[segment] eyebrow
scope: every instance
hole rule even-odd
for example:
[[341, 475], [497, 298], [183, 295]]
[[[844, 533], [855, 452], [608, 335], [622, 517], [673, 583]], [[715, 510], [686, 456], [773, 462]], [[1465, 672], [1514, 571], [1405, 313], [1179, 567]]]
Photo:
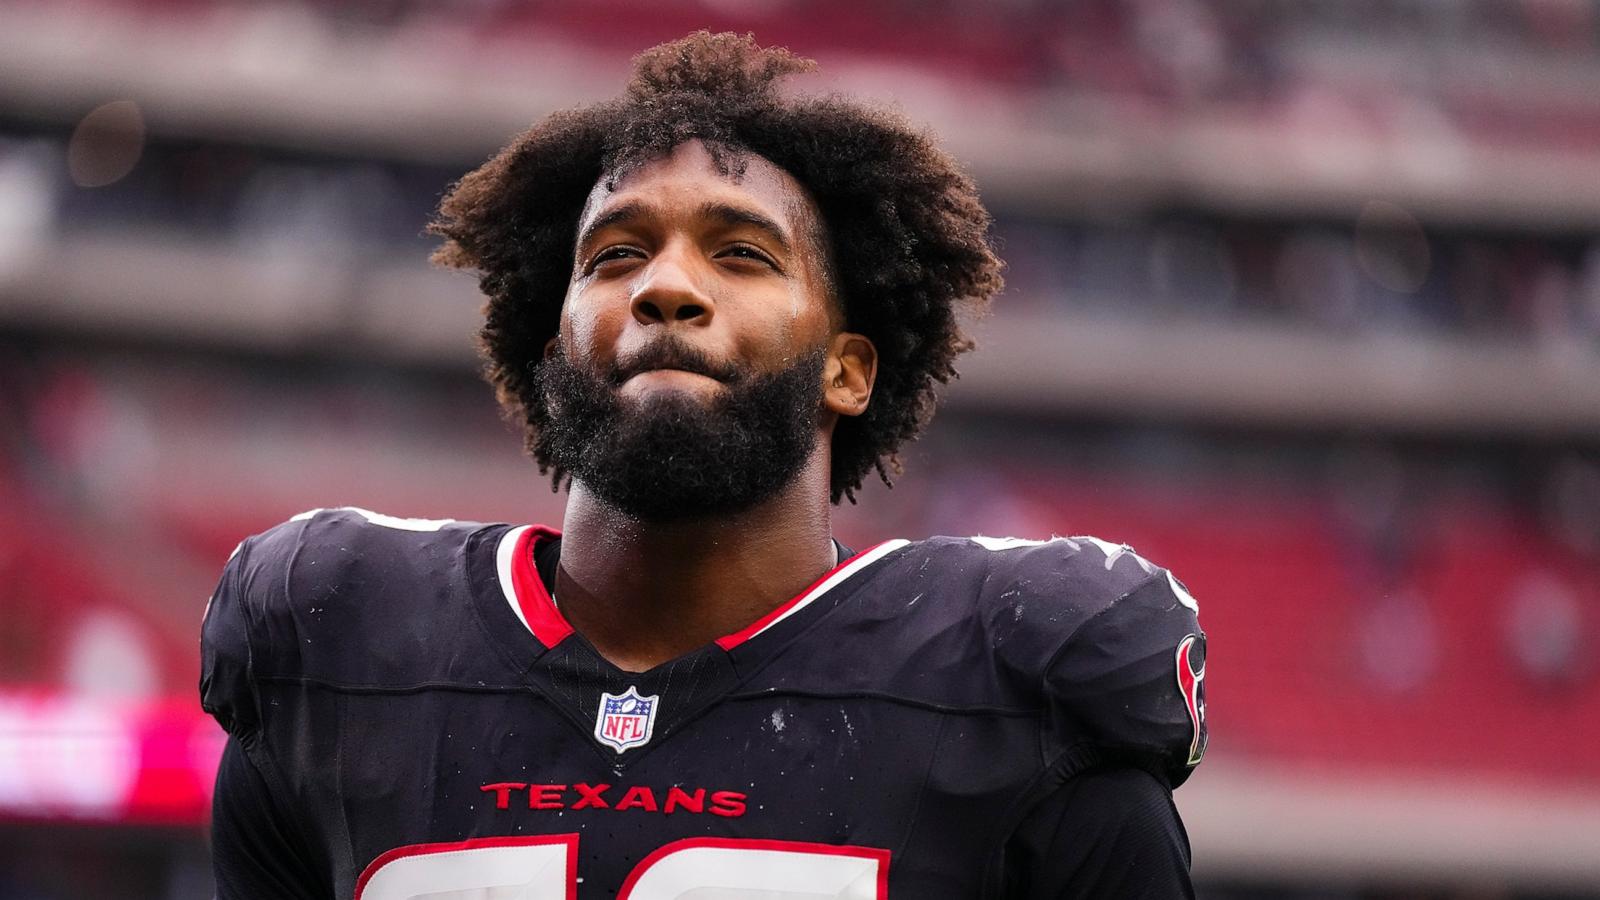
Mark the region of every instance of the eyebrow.
[[[707, 202], [696, 209], [695, 216], [712, 219], [726, 226], [750, 226], [763, 232], [786, 253], [793, 253], [793, 246], [785, 229], [777, 222], [765, 215], [753, 210], [719, 202]], [[595, 235], [606, 228], [650, 216], [649, 205], [639, 201], [630, 201], [600, 215], [583, 229], [575, 245], [580, 248], [586, 247]]]
[[642, 217], [646, 214], [646, 205], [637, 201], [631, 201], [600, 215], [584, 228], [577, 239], [576, 246], [582, 248], [590, 242], [595, 234], [606, 228]]
[[716, 220], [727, 226], [743, 225], [752, 227], [765, 233], [786, 253], [791, 253], [793, 249], [785, 229], [773, 219], [755, 211], [726, 204], [712, 202], [702, 205], [697, 211], [699, 215]]

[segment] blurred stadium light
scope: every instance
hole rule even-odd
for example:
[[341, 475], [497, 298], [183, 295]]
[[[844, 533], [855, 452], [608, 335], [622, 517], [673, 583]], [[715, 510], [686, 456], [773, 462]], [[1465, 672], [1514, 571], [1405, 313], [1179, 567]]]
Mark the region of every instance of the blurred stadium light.
[[[1128, 0], [662, 2], [240, 3], [100, 0], [0, 5], [0, 633], [0, 897], [203, 896], [200, 824], [216, 736], [191, 704], [199, 610], [234, 542], [303, 508], [350, 503], [407, 515], [550, 521], [561, 511], [473, 378], [471, 280], [427, 270], [421, 229], [442, 188], [543, 113], [614, 92], [631, 52], [698, 27], [745, 29], [823, 61], [819, 85], [898, 104], [968, 163], [995, 212], [1010, 283], [941, 419], [893, 493], [875, 489], [840, 518], [846, 541], [931, 533], [1091, 533], [1130, 542], [1189, 581], [1213, 640], [1214, 755], [1180, 794], [1205, 898], [1600, 897], [1600, 669], [1586, 652], [1600, 634], [1600, 6], [1586, 0]], [[85, 875], [79, 857], [116, 861], [123, 882]]]

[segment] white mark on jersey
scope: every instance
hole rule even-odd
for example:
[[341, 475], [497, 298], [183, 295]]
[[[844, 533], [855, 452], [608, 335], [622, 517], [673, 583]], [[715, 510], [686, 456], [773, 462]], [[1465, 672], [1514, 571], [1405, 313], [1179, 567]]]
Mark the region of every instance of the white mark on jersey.
[[1166, 571], [1166, 577], [1170, 586], [1179, 602], [1198, 614], [1198, 604], [1196, 600], [1175, 578], [1170, 571]]
[[1049, 543], [1064, 542], [1074, 550], [1080, 550], [1083, 542], [1088, 542], [1099, 548], [1106, 557], [1105, 568], [1109, 571], [1117, 559], [1125, 555], [1132, 557], [1147, 574], [1155, 574], [1157, 567], [1140, 557], [1128, 544], [1116, 544], [1091, 536], [1080, 536], [1066, 537], [1054, 536], [1047, 540], [1027, 539], [1012, 537], [1001, 538], [982, 536], [974, 536], [969, 539], [988, 550], [999, 551], [1021, 548], [1042, 546]]
[[1047, 540], [1017, 538], [1013, 537], [992, 537], [979, 535], [970, 537], [971, 541], [990, 551], [1003, 551], [1013, 549], [1039, 546], [1054, 542], [1066, 542], [1075, 550], [1080, 549], [1075, 539], [1054, 536]]
[[[394, 529], [418, 532], [436, 532], [457, 520], [451, 519], [436, 519], [404, 518], [392, 516], [355, 506], [344, 506], [336, 509], [354, 512], [366, 519], [369, 523]], [[289, 521], [302, 521], [311, 519], [318, 513], [325, 511], [323, 507], [293, 515]]]
[[1154, 575], [1160, 572], [1164, 574], [1177, 600], [1184, 606], [1198, 613], [1198, 604], [1194, 597], [1167, 571], [1146, 560], [1127, 544], [1115, 544], [1096, 537], [1081, 535], [1070, 537], [1053, 537], [1048, 540], [1043, 540], [1003, 537], [972, 536], [970, 540], [980, 546], [992, 551], [1001, 551], [1020, 548], [1033, 547], [1055, 542], [1065, 542], [1074, 550], [1080, 550], [1083, 543], [1089, 543], [1101, 550], [1105, 557], [1104, 567], [1109, 572], [1120, 557], [1127, 556], [1134, 560], [1147, 575]]
[[1110, 566], [1117, 564], [1118, 557], [1131, 556], [1148, 575], [1155, 575], [1155, 567], [1145, 560], [1127, 544], [1116, 544], [1100, 540], [1096, 536], [1080, 535], [1077, 540], [1086, 541], [1098, 547], [1102, 554], [1106, 554], [1106, 572], [1110, 572]]
[[1002, 538], [983, 536], [974, 536], [969, 539], [980, 546], [992, 551], [1000, 551], [1022, 547], [1029, 547], [1042, 545], [1046, 541], [1007, 537]]
[[1158, 568], [1139, 555], [1128, 544], [1114, 544], [1092, 536], [1075, 536], [1075, 540], [1091, 542], [1102, 551], [1105, 556], [1105, 570], [1111, 570], [1117, 559], [1125, 555], [1131, 557], [1141, 568], [1147, 574], [1155, 574]]
[[358, 507], [344, 507], [359, 514], [373, 524], [394, 529], [418, 532], [435, 532], [457, 520], [447, 518], [443, 519], [402, 518], [387, 515]]

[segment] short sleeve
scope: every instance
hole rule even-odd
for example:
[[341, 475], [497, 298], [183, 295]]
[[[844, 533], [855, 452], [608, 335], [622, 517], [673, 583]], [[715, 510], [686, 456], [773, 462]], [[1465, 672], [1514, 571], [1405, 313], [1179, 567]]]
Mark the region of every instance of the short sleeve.
[[1090, 744], [1095, 751], [1084, 760], [1130, 763], [1157, 774], [1176, 788], [1200, 761], [1207, 743], [1204, 690], [1206, 638], [1198, 623], [1198, 607], [1185, 588], [1167, 571], [1153, 566], [1150, 576], [1078, 626], [1045, 668], [1045, 690], [1056, 735], [1066, 746]]

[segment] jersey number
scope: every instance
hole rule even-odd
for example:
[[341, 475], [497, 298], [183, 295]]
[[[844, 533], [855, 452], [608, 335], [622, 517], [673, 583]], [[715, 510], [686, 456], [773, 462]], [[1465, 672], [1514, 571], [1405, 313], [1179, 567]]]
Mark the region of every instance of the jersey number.
[[[787, 900], [887, 900], [889, 850], [770, 840], [695, 838], [670, 842], [644, 858], [625, 878], [617, 900], [757, 900], [780, 896]], [[357, 881], [355, 900], [573, 900], [577, 890], [578, 834], [548, 836], [483, 838], [459, 842], [415, 845], [387, 851], [372, 862]]]

